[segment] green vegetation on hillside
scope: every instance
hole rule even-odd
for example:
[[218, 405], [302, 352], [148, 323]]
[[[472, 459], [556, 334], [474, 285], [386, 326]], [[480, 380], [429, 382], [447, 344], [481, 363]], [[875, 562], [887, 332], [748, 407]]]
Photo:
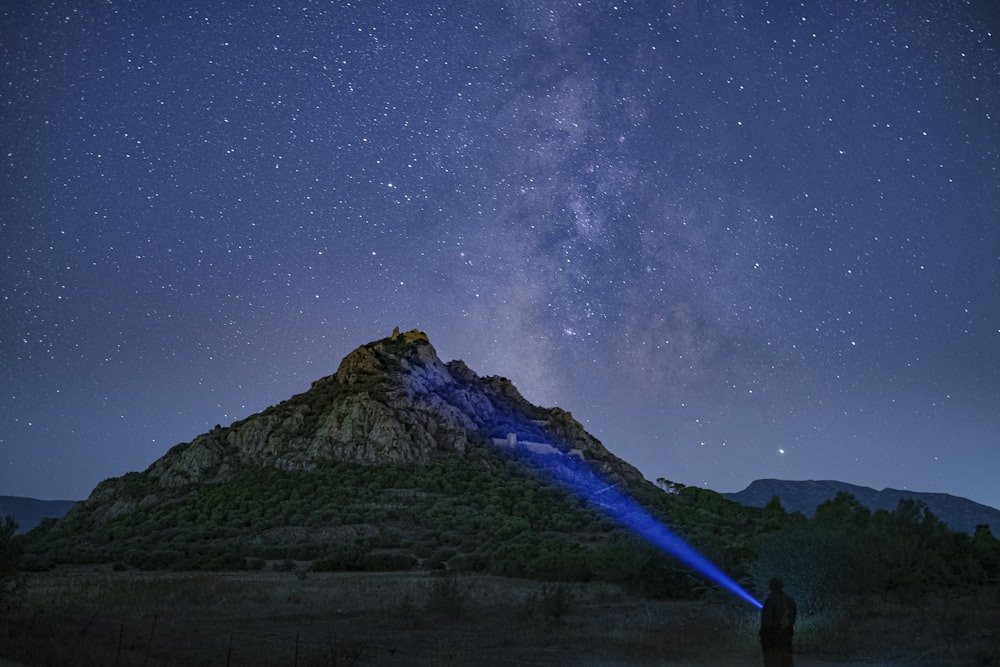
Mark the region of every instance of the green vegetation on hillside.
[[11, 516], [0, 517], [0, 611], [5, 611], [10, 607], [17, 604], [24, 581], [19, 569], [24, 548], [24, 537], [18, 534], [18, 525]]
[[[649, 597], [693, 598], [704, 594], [712, 584], [513, 459], [486, 452], [464, 459], [445, 457], [428, 464], [366, 465], [342, 462], [304, 473], [257, 467], [221, 483], [192, 485], [169, 491], [148, 482], [143, 472], [126, 475], [118, 492], [137, 509], [100, 521], [84, 507], [60, 521], [47, 521], [27, 537], [28, 565], [36, 568], [65, 563], [118, 563], [121, 568], [192, 570], [238, 570], [265, 567], [293, 569], [306, 560], [314, 570], [377, 571], [417, 569], [483, 573], [557, 581], [608, 581]], [[904, 502], [894, 512], [870, 512], [846, 493], [821, 506], [813, 519], [786, 513], [776, 499], [763, 508], [743, 507], [712, 491], [670, 483], [669, 494], [647, 483], [630, 489], [633, 496], [714, 563], [754, 592], [766, 592], [766, 579], [778, 572], [794, 583], [804, 609], [818, 610], [869, 592], [905, 600], [938, 589], [969, 590], [977, 585], [997, 583], [1000, 570], [1000, 542], [983, 526], [972, 536], [950, 531], [920, 503]]]
[[[526, 470], [523, 465], [497, 455], [470, 461], [448, 458], [433, 463], [368, 466], [343, 462], [309, 472], [288, 472], [266, 467], [245, 471], [222, 483], [186, 486], [171, 493], [147, 483], [141, 473], [126, 475], [121, 492], [138, 507], [107, 521], [98, 521], [84, 510], [39, 527], [30, 537], [30, 559], [37, 564], [118, 562], [140, 569], [218, 570], [259, 567], [262, 560], [314, 561], [316, 569], [376, 570], [413, 568], [482, 572], [556, 580], [642, 580], [638, 572], [677, 570], [668, 558], [626, 535], [584, 503]], [[621, 574], [621, 551], [643, 553], [642, 559], [632, 558], [636, 572]], [[692, 595], [691, 577], [676, 575], [672, 593]]]

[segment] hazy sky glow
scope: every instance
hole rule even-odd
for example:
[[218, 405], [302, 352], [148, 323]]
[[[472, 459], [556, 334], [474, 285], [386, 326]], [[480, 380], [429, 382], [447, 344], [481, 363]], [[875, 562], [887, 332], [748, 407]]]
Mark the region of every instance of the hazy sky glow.
[[303, 391], [355, 347], [400, 328], [425, 330], [444, 361], [459, 357], [478, 373], [506, 375], [534, 403], [568, 409], [612, 451], [655, 477], [732, 492], [758, 478], [835, 479], [862, 485], [953, 493], [1000, 508], [1000, 22], [993, 2], [601, 2], [303, 2], [280, 7], [239, 2], [23, 2], [0, 16], [0, 494], [81, 499], [102, 479], [145, 468], [171, 446]]

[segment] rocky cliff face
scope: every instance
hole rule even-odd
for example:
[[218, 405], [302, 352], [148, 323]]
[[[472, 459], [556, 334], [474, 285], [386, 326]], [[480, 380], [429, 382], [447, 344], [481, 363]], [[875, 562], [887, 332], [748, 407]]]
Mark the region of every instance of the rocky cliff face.
[[[627, 484], [644, 480], [638, 470], [610, 453], [565, 410], [536, 407], [523, 398], [510, 381], [499, 377], [480, 377], [460, 361], [442, 362], [426, 336], [417, 330], [401, 334], [396, 330], [392, 336], [359, 347], [344, 358], [335, 374], [315, 381], [309, 390], [227, 427], [218, 427], [170, 450], [142, 474], [156, 489], [177, 489], [193, 483], [222, 481], [249, 467], [269, 466], [285, 470], [310, 470], [329, 462], [346, 461], [373, 464], [429, 461], [438, 456], [461, 456], [474, 447], [519, 446], [512, 443], [544, 443], [553, 456], [572, 455], [589, 463], [591, 468], [612, 480]], [[134, 508], [136, 500], [122, 504], [119, 488], [128, 482], [128, 476], [103, 482], [83, 504], [93, 516], [106, 519]], [[144, 502], [154, 502], [155, 490]]]

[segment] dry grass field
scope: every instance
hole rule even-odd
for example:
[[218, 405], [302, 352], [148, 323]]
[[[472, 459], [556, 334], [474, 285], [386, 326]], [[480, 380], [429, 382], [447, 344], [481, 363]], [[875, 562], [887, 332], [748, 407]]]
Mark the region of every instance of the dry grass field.
[[[30, 576], [22, 606], [0, 621], [0, 657], [28, 665], [179, 665], [384, 666], [606, 666], [681, 667], [699, 665], [738, 666], [761, 664], [755, 637], [756, 611], [734, 597], [693, 602], [641, 600], [606, 585], [560, 585], [485, 576], [437, 577], [422, 573], [353, 573], [275, 572], [200, 573], [116, 571], [109, 567], [69, 567]], [[1000, 600], [995, 589], [967, 599], [904, 605], [870, 601], [840, 612], [800, 618], [797, 666], [1000, 665]]]

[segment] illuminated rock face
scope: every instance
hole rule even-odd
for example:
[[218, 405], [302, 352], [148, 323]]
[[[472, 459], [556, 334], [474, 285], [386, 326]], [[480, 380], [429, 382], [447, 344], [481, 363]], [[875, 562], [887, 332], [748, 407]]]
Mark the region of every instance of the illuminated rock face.
[[[642, 481], [641, 472], [613, 455], [565, 410], [538, 407], [525, 400], [510, 381], [501, 377], [480, 377], [461, 361], [442, 362], [425, 334], [415, 329], [401, 334], [397, 328], [389, 337], [363, 345], [344, 357], [335, 374], [319, 379], [306, 391], [227, 427], [218, 427], [170, 450], [145, 471], [152, 486], [174, 488], [197, 482], [224, 480], [249, 467], [268, 466], [286, 470], [310, 470], [330, 462], [347, 461], [376, 465], [409, 462], [426, 462], [441, 456], [463, 456], [474, 447], [506, 447], [508, 439], [535, 453], [568, 453], [612, 479], [625, 482]], [[102, 503], [110, 516], [129, 509], [116, 502], [118, 480], [109, 480], [96, 489], [89, 502]]]
[[402, 337], [405, 343], [413, 343], [421, 341], [429, 343], [429, 338], [424, 332], [414, 329], [401, 334], [398, 327], [395, 327], [389, 340], [396, 341], [401, 337]]

